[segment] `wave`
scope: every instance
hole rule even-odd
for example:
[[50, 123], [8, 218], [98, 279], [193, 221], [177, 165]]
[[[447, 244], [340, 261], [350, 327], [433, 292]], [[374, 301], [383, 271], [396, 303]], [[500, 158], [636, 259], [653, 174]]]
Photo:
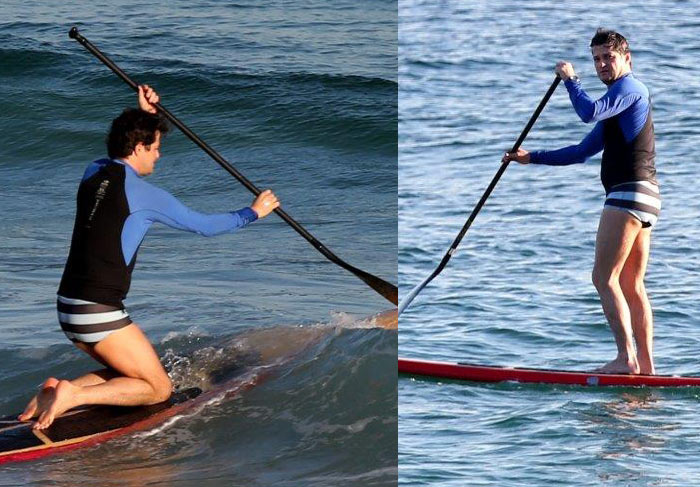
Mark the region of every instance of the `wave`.
[[[243, 73], [227, 68], [215, 68], [178, 61], [128, 61], [119, 63], [138, 82], [147, 82], [161, 93], [164, 105], [184, 121], [194, 120], [193, 128], [209, 141], [245, 149], [278, 148], [282, 153], [292, 148], [319, 147], [338, 151], [395, 157], [397, 152], [397, 83], [379, 78], [302, 72], [275, 72]], [[38, 157], [45, 146], [59, 147], [70, 152], [77, 151], [80, 139], [102, 137], [109, 118], [116, 116], [114, 109], [118, 100], [130, 105], [135, 104], [128, 87], [120, 83], [112, 73], [86, 54], [69, 54], [49, 48], [45, 50], [30, 48], [16, 49], [0, 48], [0, 63], [5, 67], [0, 77], [2, 98], [10, 100], [5, 107], [5, 119], [10, 121], [12, 148], [5, 146], [9, 158], [21, 152], [23, 157]], [[31, 115], [19, 97], [27, 85], [36, 86], [33, 94], [38, 113]], [[25, 148], [22, 135], [36, 130], [38, 124], [42, 128], [40, 145]]]
[[[305, 485], [352, 485], [358, 478], [366, 478], [370, 485], [390, 485], [396, 481], [397, 469], [396, 444], [398, 431], [396, 375], [397, 333], [370, 327], [372, 322], [338, 314], [330, 323], [302, 326], [286, 325], [248, 331], [228, 336], [213, 337], [178, 334], [167, 337], [160, 346], [166, 348], [163, 359], [173, 378], [182, 387], [195, 385], [207, 388], [223, 383], [239, 385], [183, 416], [178, 416], [148, 431], [105, 443], [98, 449], [85, 449], [81, 455], [62, 457], [59, 469], [71, 469], [95, 456], [103, 460], [116, 472], [128, 465], [130, 471], [139, 470], [140, 482], [162, 480], [163, 473], [196, 464], [201, 475], [224, 475], [235, 478], [245, 470], [247, 479], [234, 485], [288, 485], [292, 478], [307, 478]], [[11, 358], [2, 369], [7, 372], [0, 380], [6, 392], [0, 414], [15, 413], [16, 395], [27, 396], [27, 373], [40, 377], [58, 368], [64, 372], [78, 368], [89, 370], [93, 365], [77, 359], [76, 348], [66, 344], [45, 349], [27, 350], [3, 350], [3, 356]], [[103, 476], [105, 472], [88, 469], [84, 476]], [[167, 471], [151, 468], [154, 460]], [[207, 451], [206, 459], [198, 454]], [[252, 381], [254, 388], [245, 386]]]

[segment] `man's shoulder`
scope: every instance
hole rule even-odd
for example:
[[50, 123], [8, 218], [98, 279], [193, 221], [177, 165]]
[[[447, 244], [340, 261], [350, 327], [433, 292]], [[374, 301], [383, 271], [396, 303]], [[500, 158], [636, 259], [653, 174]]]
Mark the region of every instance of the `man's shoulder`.
[[92, 161], [88, 165], [86, 169], [89, 170], [98, 170], [103, 169], [118, 170], [123, 170], [123, 164], [118, 163], [114, 160], [107, 157], [103, 157]]
[[153, 191], [159, 191], [160, 189], [140, 176], [134, 171], [125, 167], [125, 183], [127, 187], [139, 192], [143, 192], [147, 193]]
[[160, 209], [171, 206], [175, 197], [165, 190], [130, 171], [127, 171], [125, 185], [127, 197], [133, 206], [132, 211], [152, 209]]
[[102, 169], [106, 168], [111, 161], [111, 159], [107, 158], [100, 158], [89, 163], [84, 172], [82, 180], [85, 181], [93, 176]]
[[629, 73], [614, 84], [613, 88], [621, 94], [624, 95], [633, 94], [637, 94], [645, 98], [649, 98], [649, 91], [646, 85], [636, 77], [633, 73]]

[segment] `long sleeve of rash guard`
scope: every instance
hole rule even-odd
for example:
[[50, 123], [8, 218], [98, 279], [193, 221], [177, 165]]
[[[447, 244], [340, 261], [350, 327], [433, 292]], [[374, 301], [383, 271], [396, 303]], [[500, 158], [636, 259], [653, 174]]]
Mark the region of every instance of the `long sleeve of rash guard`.
[[642, 94], [632, 89], [628, 89], [630, 84], [627, 80], [623, 78], [610, 87], [605, 94], [597, 100], [593, 100], [583, 89], [580, 82], [575, 82], [568, 79], [565, 83], [572, 104], [575, 111], [579, 117], [584, 123], [595, 122], [610, 118], [623, 112], [633, 104], [639, 101], [643, 98]]
[[547, 151], [532, 151], [530, 154], [530, 162], [534, 164], [556, 165], [560, 166], [581, 163], [583, 163], [586, 159], [599, 152], [603, 149], [603, 125], [599, 122], [589, 134], [578, 144], [565, 147], [557, 150]]
[[187, 207], [167, 191], [150, 184], [138, 177], [134, 171], [127, 167], [126, 172], [125, 190], [130, 212], [130, 216], [126, 219], [122, 232], [122, 246], [125, 262], [130, 262], [137, 249], [151, 225], [156, 222], [162, 223], [171, 227], [200, 234], [204, 236], [212, 236], [236, 230], [243, 227], [257, 219], [257, 215], [249, 206], [236, 211], [217, 214], [205, 214], [197, 212]]

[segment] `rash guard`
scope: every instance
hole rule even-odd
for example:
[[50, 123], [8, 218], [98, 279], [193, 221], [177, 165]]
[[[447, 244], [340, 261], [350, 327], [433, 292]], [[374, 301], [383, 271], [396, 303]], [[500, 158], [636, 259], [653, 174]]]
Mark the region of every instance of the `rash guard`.
[[143, 180], [131, 166], [120, 160], [112, 159], [100, 159], [90, 164], [85, 171], [78, 190], [76, 216], [70, 250], [58, 292], [63, 297], [85, 300], [123, 308], [123, 300], [128, 292], [138, 249], [151, 225], [157, 221], [171, 227], [208, 236], [234, 231], [257, 219], [257, 214], [249, 207], [228, 213], [207, 215], [189, 209], [169, 193]]
[[551, 151], [534, 151], [530, 153], [530, 162], [535, 164], [562, 165], [581, 163], [593, 155], [603, 150], [601, 169], [601, 180], [608, 194], [611, 187], [623, 183], [637, 181], [648, 181], [656, 184], [654, 130], [652, 118], [649, 92], [645, 85], [636, 79], [632, 73], [628, 73], [608, 87], [606, 94], [598, 100], [593, 100], [582, 88], [580, 83], [568, 79], [565, 83], [571, 102], [577, 114], [584, 123], [597, 122], [592, 131], [578, 144]]

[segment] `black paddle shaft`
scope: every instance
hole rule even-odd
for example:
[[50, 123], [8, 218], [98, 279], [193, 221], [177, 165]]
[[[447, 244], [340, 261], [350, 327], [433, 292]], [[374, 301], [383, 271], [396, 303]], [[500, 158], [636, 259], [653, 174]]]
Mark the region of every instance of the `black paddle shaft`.
[[[454, 252], [493, 190], [508, 166], [509, 162], [503, 162], [501, 166], [472, 212], [440, 264], [439, 268], [441, 271]], [[518, 150], [542, 111], [559, 84], [561, 79], [558, 75], [551, 85], [510, 151], [510, 153], [514, 153]]]
[[[435, 270], [423, 281], [406, 296], [399, 306], [399, 314], [403, 311], [423, 288], [442, 271], [456, 250], [461, 241], [508, 166], [509, 162], [503, 162], [489, 185], [455, 239]], [[561, 79], [558, 75], [552, 83], [515, 143], [510, 152], [512, 153], [517, 151], [557, 87]]]
[[[368, 273], [349, 264], [338, 257], [280, 208], [276, 208], [274, 212], [311, 244], [329, 260], [352, 273], [358, 277], [385, 298], [394, 304], [398, 304], [398, 290], [396, 286], [380, 278]], [[251, 192], [257, 196], [262, 191], [229, 163], [217, 152], [201, 139], [183, 123], [159, 103], [155, 103], [158, 111], [202, 149], [224, 169], [232, 175]], [[76, 40], [116, 74], [120, 78], [134, 90], [138, 92], [138, 84], [134, 81], [112, 61], [83, 36], [79, 33], [77, 27], [72, 27], [69, 32], [69, 37]]]

